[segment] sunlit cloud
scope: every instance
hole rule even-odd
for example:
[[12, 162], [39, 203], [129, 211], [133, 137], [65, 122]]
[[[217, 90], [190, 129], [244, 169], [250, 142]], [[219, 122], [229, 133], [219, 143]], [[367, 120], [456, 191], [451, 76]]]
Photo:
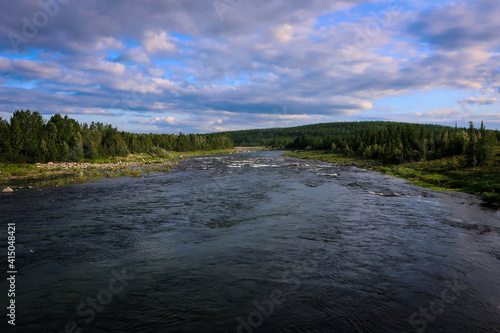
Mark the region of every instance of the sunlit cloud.
[[[81, 120], [110, 121], [128, 130], [165, 132], [172, 131], [199, 132], [259, 127], [288, 126], [329, 121], [353, 121], [369, 119], [386, 119], [400, 121], [449, 123], [456, 120], [465, 127], [468, 120], [484, 118], [489, 128], [500, 128], [498, 95], [500, 86], [500, 37], [496, 32], [500, 26], [496, 13], [500, 11], [500, 2], [485, 0], [398, 3], [391, 1], [352, 0], [339, 2], [317, 1], [272, 1], [240, 2], [221, 16], [210, 2], [190, 0], [175, 2], [152, 0], [140, 3], [132, 0], [73, 3], [59, 8], [59, 12], [28, 38], [23, 36], [23, 17], [31, 17], [42, 8], [32, 1], [21, 0], [5, 6], [0, 15], [0, 32], [5, 36], [15, 33], [26, 40], [14, 47], [8, 38], [0, 39], [0, 113], [7, 115], [20, 108], [38, 110], [47, 116], [59, 111]], [[417, 94], [430, 100], [425, 103], [415, 103], [411, 96]], [[390, 105], [390, 99], [400, 97], [398, 105]]]

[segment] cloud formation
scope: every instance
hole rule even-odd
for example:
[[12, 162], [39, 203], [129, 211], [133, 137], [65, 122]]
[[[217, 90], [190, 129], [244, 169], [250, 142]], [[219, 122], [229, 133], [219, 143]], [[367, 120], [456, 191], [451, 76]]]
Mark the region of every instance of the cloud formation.
[[[22, 0], [8, 3], [0, 14], [0, 106], [3, 117], [18, 108], [30, 108], [48, 115], [58, 112], [75, 115], [79, 119], [111, 122], [128, 131], [198, 132], [259, 127], [286, 126], [326, 121], [376, 119], [447, 123], [468, 120], [456, 112], [436, 114], [434, 110], [455, 110], [457, 103], [475, 118], [485, 116], [489, 128], [500, 128], [497, 97], [500, 85], [500, 35], [496, 33], [500, 27], [496, 13], [500, 12], [500, 2], [491, 0], [451, 1], [371, 1], [367, 0], [321, 1], [242, 0], [214, 1], [132, 1]], [[439, 100], [409, 114], [408, 109], [415, 106], [412, 95], [419, 93], [435, 96], [436, 92], [457, 98], [445, 105]], [[393, 97], [402, 97], [407, 102], [389, 105]]]
[[464, 105], [486, 105], [497, 104], [498, 102], [496, 98], [492, 97], [486, 97], [488, 96], [484, 97], [470, 97], [459, 101], [459, 104]]

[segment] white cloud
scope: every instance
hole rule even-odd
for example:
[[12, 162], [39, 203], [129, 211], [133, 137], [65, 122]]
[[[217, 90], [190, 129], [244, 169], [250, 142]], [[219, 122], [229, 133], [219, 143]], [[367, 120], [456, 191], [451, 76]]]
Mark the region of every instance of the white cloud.
[[169, 37], [165, 31], [153, 31], [149, 30], [144, 33], [143, 43], [144, 49], [148, 51], [149, 53], [154, 54], [164, 52], [170, 52], [168, 53], [174, 52], [178, 49], [172, 37]]
[[423, 117], [435, 120], [437, 119], [440, 120], [447, 119], [445, 120], [457, 119], [462, 117], [462, 115], [460, 111], [454, 108], [446, 108], [444, 109], [438, 109], [425, 112], [416, 112], [415, 115], [419, 117]]
[[274, 31], [274, 37], [279, 41], [283, 43], [291, 41], [293, 37], [294, 29], [293, 31], [293, 26], [289, 24], [284, 24], [277, 27]]

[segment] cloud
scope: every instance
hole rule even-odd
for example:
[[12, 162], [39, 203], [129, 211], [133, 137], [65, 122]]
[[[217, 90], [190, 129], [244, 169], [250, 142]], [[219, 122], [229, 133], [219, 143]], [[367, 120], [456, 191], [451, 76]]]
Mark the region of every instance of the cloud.
[[486, 105], [497, 104], [498, 100], [496, 98], [492, 97], [470, 97], [459, 101], [458, 103], [462, 105]]
[[436, 48], [452, 50], [463, 49], [471, 47], [484, 46], [490, 48], [498, 48], [500, 45], [500, 36], [497, 32], [500, 27], [500, 22], [497, 14], [500, 9], [500, 2], [493, 0], [476, 0], [474, 1], [457, 1], [432, 11], [425, 11], [418, 13], [412, 23], [408, 25], [407, 31], [414, 36]]
[[[46, 112], [66, 110], [79, 114], [86, 110], [102, 110], [134, 119], [162, 119], [157, 123], [129, 123], [164, 131], [177, 129], [199, 131], [220, 128], [243, 128], [325, 121], [363, 119], [378, 112], [393, 113], [406, 108], [401, 106], [394, 110], [376, 108], [377, 102], [392, 97], [445, 90], [457, 96], [449, 106], [435, 106], [438, 110], [454, 108], [457, 99], [462, 106], [479, 105], [493, 113], [498, 104], [495, 96], [500, 86], [500, 37], [495, 33], [500, 27], [495, 14], [500, 10], [500, 2], [487, 0], [445, 1], [438, 6], [429, 1], [408, 3], [384, 21], [383, 14], [392, 8], [391, 2], [358, 0], [334, 2], [326, 1], [272, 0], [242, 1], [219, 17], [211, 1], [123, 1], [87, 1], [59, 7], [59, 12], [14, 52], [7, 37], [0, 40], [0, 92], [9, 98], [0, 98], [0, 109], [8, 111], [28, 107]], [[21, 0], [8, 4], [0, 14], [0, 34], [7, 36], [11, 31], [22, 36], [23, 16], [29, 20], [42, 8], [36, 2]], [[416, 121], [443, 120], [447, 115], [432, 114], [428, 108], [400, 115], [400, 120], [410, 116]], [[175, 117], [173, 123], [168, 123], [168, 117]], [[478, 97], [468, 97], [474, 92]]]
[[[157, 124], [166, 123], [170, 125], [173, 125], [179, 122], [180, 121], [172, 116], [167, 116], [169, 117], [157, 117], [150, 121], [148, 122], [150, 123]], [[149, 121], [144, 121], [147, 122]]]
[[142, 48], [138, 47], [134, 47], [121, 54], [117, 61], [128, 61], [138, 63], [150, 63], [150, 58], [148, 54]]
[[449, 120], [458, 119], [462, 118], [462, 114], [461, 111], [453, 108], [447, 108], [445, 109], [438, 109], [425, 112], [419, 112], [415, 113], [416, 116], [421, 117], [428, 119], [439, 120]]
[[145, 50], [152, 54], [155, 54], [163, 52], [176, 52], [177, 48], [173, 38], [169, 37], [165, 31], [156, 32], [154, 31], [145, 31], [144, 38], [142, 42]]
[[278, 41], [282, 42], [282, 43], [291, 41], [293, 37], [293, 26], [289, 24], [285, 24], [278, 26], [274, 31], [274, 36]]

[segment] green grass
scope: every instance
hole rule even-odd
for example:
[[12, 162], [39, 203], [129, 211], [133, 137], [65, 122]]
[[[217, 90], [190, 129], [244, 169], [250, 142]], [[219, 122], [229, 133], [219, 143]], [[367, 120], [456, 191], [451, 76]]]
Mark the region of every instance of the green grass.
[[36, 166], [32, 164], [24, 164], [0, 163], [0, 184], [1, 184], [13, 179], [24, 178], [46, 178], [50, 176], [46, 171], [48, 170], [40, 169], [36, 168]]
[[413, 184], [435, 190], [444, 191], [460, 191], [480, 196], [483, 200], [485, 204], [500, 208], [500, 146], [495, 146], [495, 158], [489, 166], [470, 168], [465, 168], [465, 156], [458, 156], [430, 161], [394, 165], [392, 164], [384, 164], [379, 161], [368, 160], [364, 160], [342, 156], [342, 154], [330, 153], [326, 151], [312, 151], [285, 153], [285, 156], [316, 160], [333, 163], [355, 163], [359, 166], [383, 173], [388, 174], [411, 181]]
[[315, 150], [311, 151], [307, 151], [293, 152], [284, 153], [283, 156], [314, 160], [338, 164], [348, 164], [355, 163], [358, 165], [370, 165], [378, 162], [371, 160], [364, 160], [354, 157], [348, 157], [340, 153], [333, 153], [328, 151], [320, 150]]
[[494, 205], [500, 205], [500, 166], [489, 166], [473, 168], [468, 168], [462, 167], [465, 163], [462, 156], [459, 160], [460, 166], [456, 167], [453, 162], [453, 158], [449, 158], [426, 162], [411, 163], [404, 165], [398, 165], [376, 166], [371, 169], [392, 175], [409, 180], [414, 184], [437, 190], [449, 190], [460, 191], [480, 196], [486, 203]]
[[194, 156], [213, 155], [230, 154], [239, 152], [239, 150], [237, 149], [220, 149], [218, 150], [202, 150], [186, 152], [171, 152], [174, 158], [179, 158], [187, 156]]

